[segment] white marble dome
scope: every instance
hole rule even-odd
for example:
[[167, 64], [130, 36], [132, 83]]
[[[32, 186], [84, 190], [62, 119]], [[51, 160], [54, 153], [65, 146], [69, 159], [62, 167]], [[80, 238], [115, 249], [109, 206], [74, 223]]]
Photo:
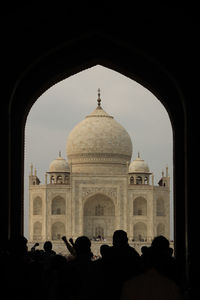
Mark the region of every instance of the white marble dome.
[[141, 160], [139, 153], [138, 156], [134, 161], [132, 161], [129, 167], [129, 173], [149, 173], [149, 167], [147, 163], [142, 159]]
[[47, 172], [53, 173], [57, 173], [70, 172], [70, 169], [68, 164], [64, 158], [62, 158], [60, 153], [59, 152], [59, 157], [58, 157], [50, 163], [49, 167], [49, 171]]
[[99, 103], [97, 108], [82, 121], [74, 127], [69, 136], [67, 142], [67, 154], [68, 160], [72, 162], [72, 164], [90, 163], [90, 164], [94, 163], [111, 164], [123, 164], [127, 166], [131, 159], [132, 153], [132, 143], [129, 135], [127, 131], [111, 116], [104, 111], [101, 107]]

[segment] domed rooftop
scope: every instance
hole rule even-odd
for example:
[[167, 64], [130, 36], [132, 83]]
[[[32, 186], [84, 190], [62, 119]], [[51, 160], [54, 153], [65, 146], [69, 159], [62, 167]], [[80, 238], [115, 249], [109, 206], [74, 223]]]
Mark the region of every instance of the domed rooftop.
[[[107, 164], [122, 164], [127, 165], [127, 162], [130, 162], [132, 154], [132, 143], [129, 135], [127, 131], [111, 116], [103, 110], [101, 106], [100, 92], [99, 90], [98, 97], [98, 104], [97, 108], [82, 121], [76, 125], [69, 135], [67, 142], [67, 154], [68, 160], [72, 162], [72, 164]], [[82, 171], [84, 171], [82, 167]]]
[[61, 157], [61, 153], [59, 151], [59, 157], [58, 157], [50, 163], [49, 167], [49, 171], [47, 172], [52, 173], [57, 173], [70, 172], [70, 169], [65, 159]]
[[131, 163], [129, 167], [129, 173], [149, 173], [149, 169], [148, 165], [144, 160], [140, 158], [140, 154], [138, 152], [138, 157], [133, 161]]

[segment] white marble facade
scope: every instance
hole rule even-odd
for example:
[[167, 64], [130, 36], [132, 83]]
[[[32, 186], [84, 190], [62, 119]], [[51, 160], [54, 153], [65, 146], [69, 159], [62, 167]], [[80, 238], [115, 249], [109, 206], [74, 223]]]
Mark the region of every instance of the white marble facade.
[[163, 173], [158, 185], [154, 185], [154, 179], [147, 164], [140, 156], [131, 162], [132, 152], [132, 143], [128, 132], [116, 121], [102, 109], [99, 95], [97, 108], [74, 128], [67, 139], [67, 161], [59, 155], [56, 159], [52, 161], [45, 176], [45, 184], [41, 184], [32, 165], [29, 180], [29, 200], [30, 204], [29, 215], [29, 242], [51, 240], [58, 243], [63, 235], [75, 238], [81, 235], [85, 235], [91, 238], [99, 236], [104, 237], [107, 241], [111, 240], [114, 230], [121, 229], [127, 231], [129, 239], [138, 242], [149, 242], [154, 237], [161, 234], [169, 238], [170, 232], [170, 179], [168, 175], [168, 169]]

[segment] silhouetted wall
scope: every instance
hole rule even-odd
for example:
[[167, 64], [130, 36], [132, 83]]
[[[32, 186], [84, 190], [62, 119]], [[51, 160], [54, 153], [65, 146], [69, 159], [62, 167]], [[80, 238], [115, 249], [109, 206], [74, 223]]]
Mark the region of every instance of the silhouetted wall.
[[31, 3], [19, 6], [3, 6], [1, 12], [1, 102], [2, 162], [1, 181], [3, 190], [8, 192], [1, 200], [0, 218], [1, 226], [1, 237], [7, 238], [23, 232], [23, 183], [24, 161], [24, 128], [27, 115], [32, 105], [43, 92], [58, 81], [87, 68], [99, 64], [117, 71], [138, 82], [155, 94], [167, 109], [172, 123], [174, 142], [174, 177], [175, 243], [177, 258], [188, 276], [189, 265], [192, 271], [193, 246], [196, 240], [195, 225], [196, 197], [193, 197], [195, 164], [191, 162], [194, 151], [192, 142], [196, 129], [194, 116], [197, 94], [195, 96], [195, 67], [198, 60], [196, 44], [198, 22], [190, 7], [171, 7], [167, 5], [157, 7], [149, 6], [145, 8], [138, 5], [131, 8], [108, 4], [102, 4], [95, 8], [84, 3], [76, 6], [71, 3], [65, 6], [57, 4], [51, 5]]

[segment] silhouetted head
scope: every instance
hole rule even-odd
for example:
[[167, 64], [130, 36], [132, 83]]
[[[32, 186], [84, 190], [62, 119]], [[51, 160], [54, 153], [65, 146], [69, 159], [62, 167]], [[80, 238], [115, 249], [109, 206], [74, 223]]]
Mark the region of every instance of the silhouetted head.
[[28, 240], [23, 236], [22, 237], [21, 235], [11, 240], [11, 247], [12, 251], [16, 253], [16, 254], [23, 255], [27, 253], [28, 249], [27, 244]]
[[155, 237], [153, 240], [151, 245], [153, 249], [157, 250], [158, 251], [164, 251], [169, 249], [169, 243], [168, 238], [167, 240], [164, 236], [160, 235], [160, 236]]
[[143, 246], [142, 245], [141, 250], [142, 255], [145, 255], [147, 253], [148, 249], [148, 247], [147, 246]]
[[104, 258], [105, 258], [109, 256], [109, 252], [110, 248], [109, 245], [105, 244], [104, 244], [100, 246], [100, 253], [103, 259]]
[[170, 255], [170, 257], [173, 253], [173, 249], [171, 247], [170, 249], [170, 244], [168, 240], [168, 239], [163, 236], [157, 236], [157, 238], [156, 236], [152, 242], [151, 247], [149, 248], [153, 249], [151, 250], [157, 253]]
[[91, 253], [91, 248], [90, 250], [91, 244], [91, 242], [89, 238], [85, 236], [80, 236], [82, 237], [78, 237], [75, 242], [74, 247], [77, 255], [83, 254], [87, 254]]
[[52, 245], [51, 241], [46, 241], [44, 244], [43, 249], [44, 247], [45, 252], [48, 252], [52, 250]]
[[128, 244], [128, 240], [127, 233], [125, 231], [121, 230], [116, 230], [113, 235], [113, 246], [123, 246]]
[[[163, 236], [158, 236], [154, 238], [150, 247], [142, 247], [141, 249], [144, 266], [147, 268], [152, 268], [150, 267], [156, 268], [160, 273], [164, 272], [164, 275], [168, 268], [168, 262], [170, 262], [170, 260], [169, 259], [173, 252], [173, 249], [169, 247], [169, 241]], [[170, 265], [169, 263], [169, 267], [170, 269]]]

